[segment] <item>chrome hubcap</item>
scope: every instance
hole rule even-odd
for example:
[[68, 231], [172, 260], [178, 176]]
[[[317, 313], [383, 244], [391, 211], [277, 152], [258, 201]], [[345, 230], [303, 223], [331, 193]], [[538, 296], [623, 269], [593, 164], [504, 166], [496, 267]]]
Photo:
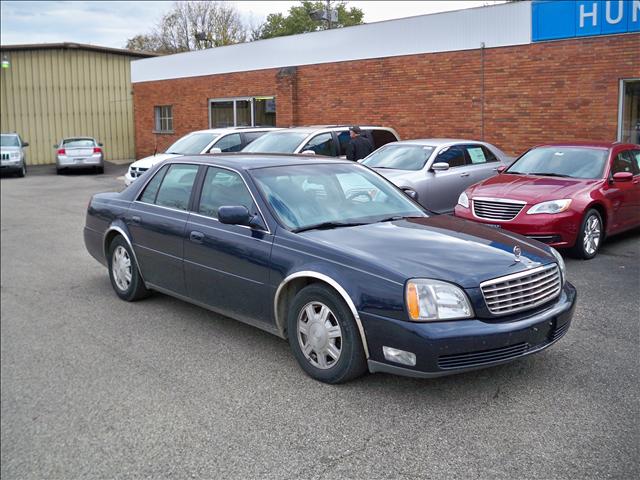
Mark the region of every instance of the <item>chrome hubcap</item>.
[[309, 303], [300, 311], [297, 322], [297, 333], [298, 341], [304, 355], [311, 364], [320, 369], [328, 369], [334, 366], [340, 357], [342, 348], [342, 336], [341, 329], [334, 314], [327, 306], [320, 302], [315, 301]]
[[593, 255], [597, 251], [600, 240], [601, 232], [601, 228], [600, 223], [597, 217], [592, 215], [587, 220], [585, 227], [584, 235], [583, 240], [583, 244], [585, 252], [589, 255]]
[[117, 286], [122, 292], [127, 291], [132, 281], [131, 261], [127, 251], [123, 246], [119, 246], [113, 251], [112, 264], [112, 270], [114, 279]]

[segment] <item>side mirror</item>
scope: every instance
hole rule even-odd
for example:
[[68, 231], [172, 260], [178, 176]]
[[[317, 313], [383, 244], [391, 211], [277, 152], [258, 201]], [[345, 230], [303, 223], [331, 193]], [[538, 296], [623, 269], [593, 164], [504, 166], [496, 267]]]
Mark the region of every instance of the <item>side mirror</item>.
[[98, 143], [98, 146], [103, 147], [103, 143]]
[[58, 144], [54, 144], [53, 147], [54, 148], [58, 148], [59, 145]]
[[240, 225], [247, 226], [251, 228], [265, 228], [258, 216], [252, 216], [245, 206], [221, 206], [218, 210], [218, 219], [220, 223], [231, 225]]
[[613, 175], [613, 178], [614, 182], [627, 182], [632, 181], [633, 177], [633, 173], [631, 172], [618, 172]]
[[316, 152], [312, 150], [305, 150], [301, 152], [303, 155], [316, 155]]
[[29, 145], [29, 143], [27, 142], [23, 142], [22, 145], [22, 147], [28, 147]]
[[435, 171], [445, 171], [449, 169], [449, 164], [445, 162], [436, 162], [438, 163], [434, 163], [431, 168]]
[[503, 172], [507, 169], [507, 166], [503, 165], [500, 166], [496, 168], [498, 169], [496, 169], [498, 173], [499, 174]]
[[415, 201], [419, 200], [418, 199], [418, 193], [414, 190], [408, 188], [406, 189], [402, 188], [403, 191], [407, 196]]
[[220, 148], [216, 147], [212, 147], [209, 151], [208, 153], [214, 154], [218, 153], [222, 153], [222, 150]]

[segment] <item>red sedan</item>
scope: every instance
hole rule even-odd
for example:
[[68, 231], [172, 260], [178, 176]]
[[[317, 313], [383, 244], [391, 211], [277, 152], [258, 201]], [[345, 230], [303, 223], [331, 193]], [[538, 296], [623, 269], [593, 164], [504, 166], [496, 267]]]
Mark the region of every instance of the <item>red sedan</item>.
[[455, 211], [456, 216], [512, 231], [559, 248], [571, 248], [576, 256], [587, 259], [594, 258], [604, 237], [640, 226], [640, 145], [615, 143], [577, 143], [542, 145], [531, 149], [498, 175], [472, 186], [460, 195]]

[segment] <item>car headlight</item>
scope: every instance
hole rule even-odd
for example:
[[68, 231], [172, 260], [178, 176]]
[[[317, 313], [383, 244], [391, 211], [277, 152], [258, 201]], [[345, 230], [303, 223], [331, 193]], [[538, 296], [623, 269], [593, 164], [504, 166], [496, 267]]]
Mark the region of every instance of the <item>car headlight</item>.
[[21, 158], [22, 154], [19, 152], [10, 152], [9, 157], [10, 159], [14, 160], [18, 160]]
[[457, 203], [459, 205], [460, 205], [465, 208], [469, 208], [469, 200], [467, 194], [464, 192], [462, 192], [459, 197]]
[[563, 199], [557, 200], [543, 202], [535, 205], [528, 210], [527, 214], [544, 214], [542, 213], [553, 214], [560, 213], [566, 211], [569, 207], [571, 203], [571, 199]]
[[551, 253], [553, 254], [557, 261], [561, 274], [561, 281], [562, 285], [564, 285], [566, 278], [566, 268], [564, 260], [560, 253], [554, 248], [550, 246]]
[[430, 321], [469, 318], [473, 316], [473, 311], [466, 294], [461, 288], [446, 282], [428, 279], [412, 279], [407, 282], [405, 293], [406, 304], [410, 319], [414, 321]]

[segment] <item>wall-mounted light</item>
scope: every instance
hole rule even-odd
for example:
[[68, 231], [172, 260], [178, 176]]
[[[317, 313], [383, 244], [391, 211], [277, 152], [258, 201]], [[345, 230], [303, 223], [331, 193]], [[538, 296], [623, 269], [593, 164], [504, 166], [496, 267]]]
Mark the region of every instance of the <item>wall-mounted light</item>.
[[3, 55], [1, 65], [2, 69], [7, 69], [10, 67], [10, 63], [9, 59], [7, 55]]

